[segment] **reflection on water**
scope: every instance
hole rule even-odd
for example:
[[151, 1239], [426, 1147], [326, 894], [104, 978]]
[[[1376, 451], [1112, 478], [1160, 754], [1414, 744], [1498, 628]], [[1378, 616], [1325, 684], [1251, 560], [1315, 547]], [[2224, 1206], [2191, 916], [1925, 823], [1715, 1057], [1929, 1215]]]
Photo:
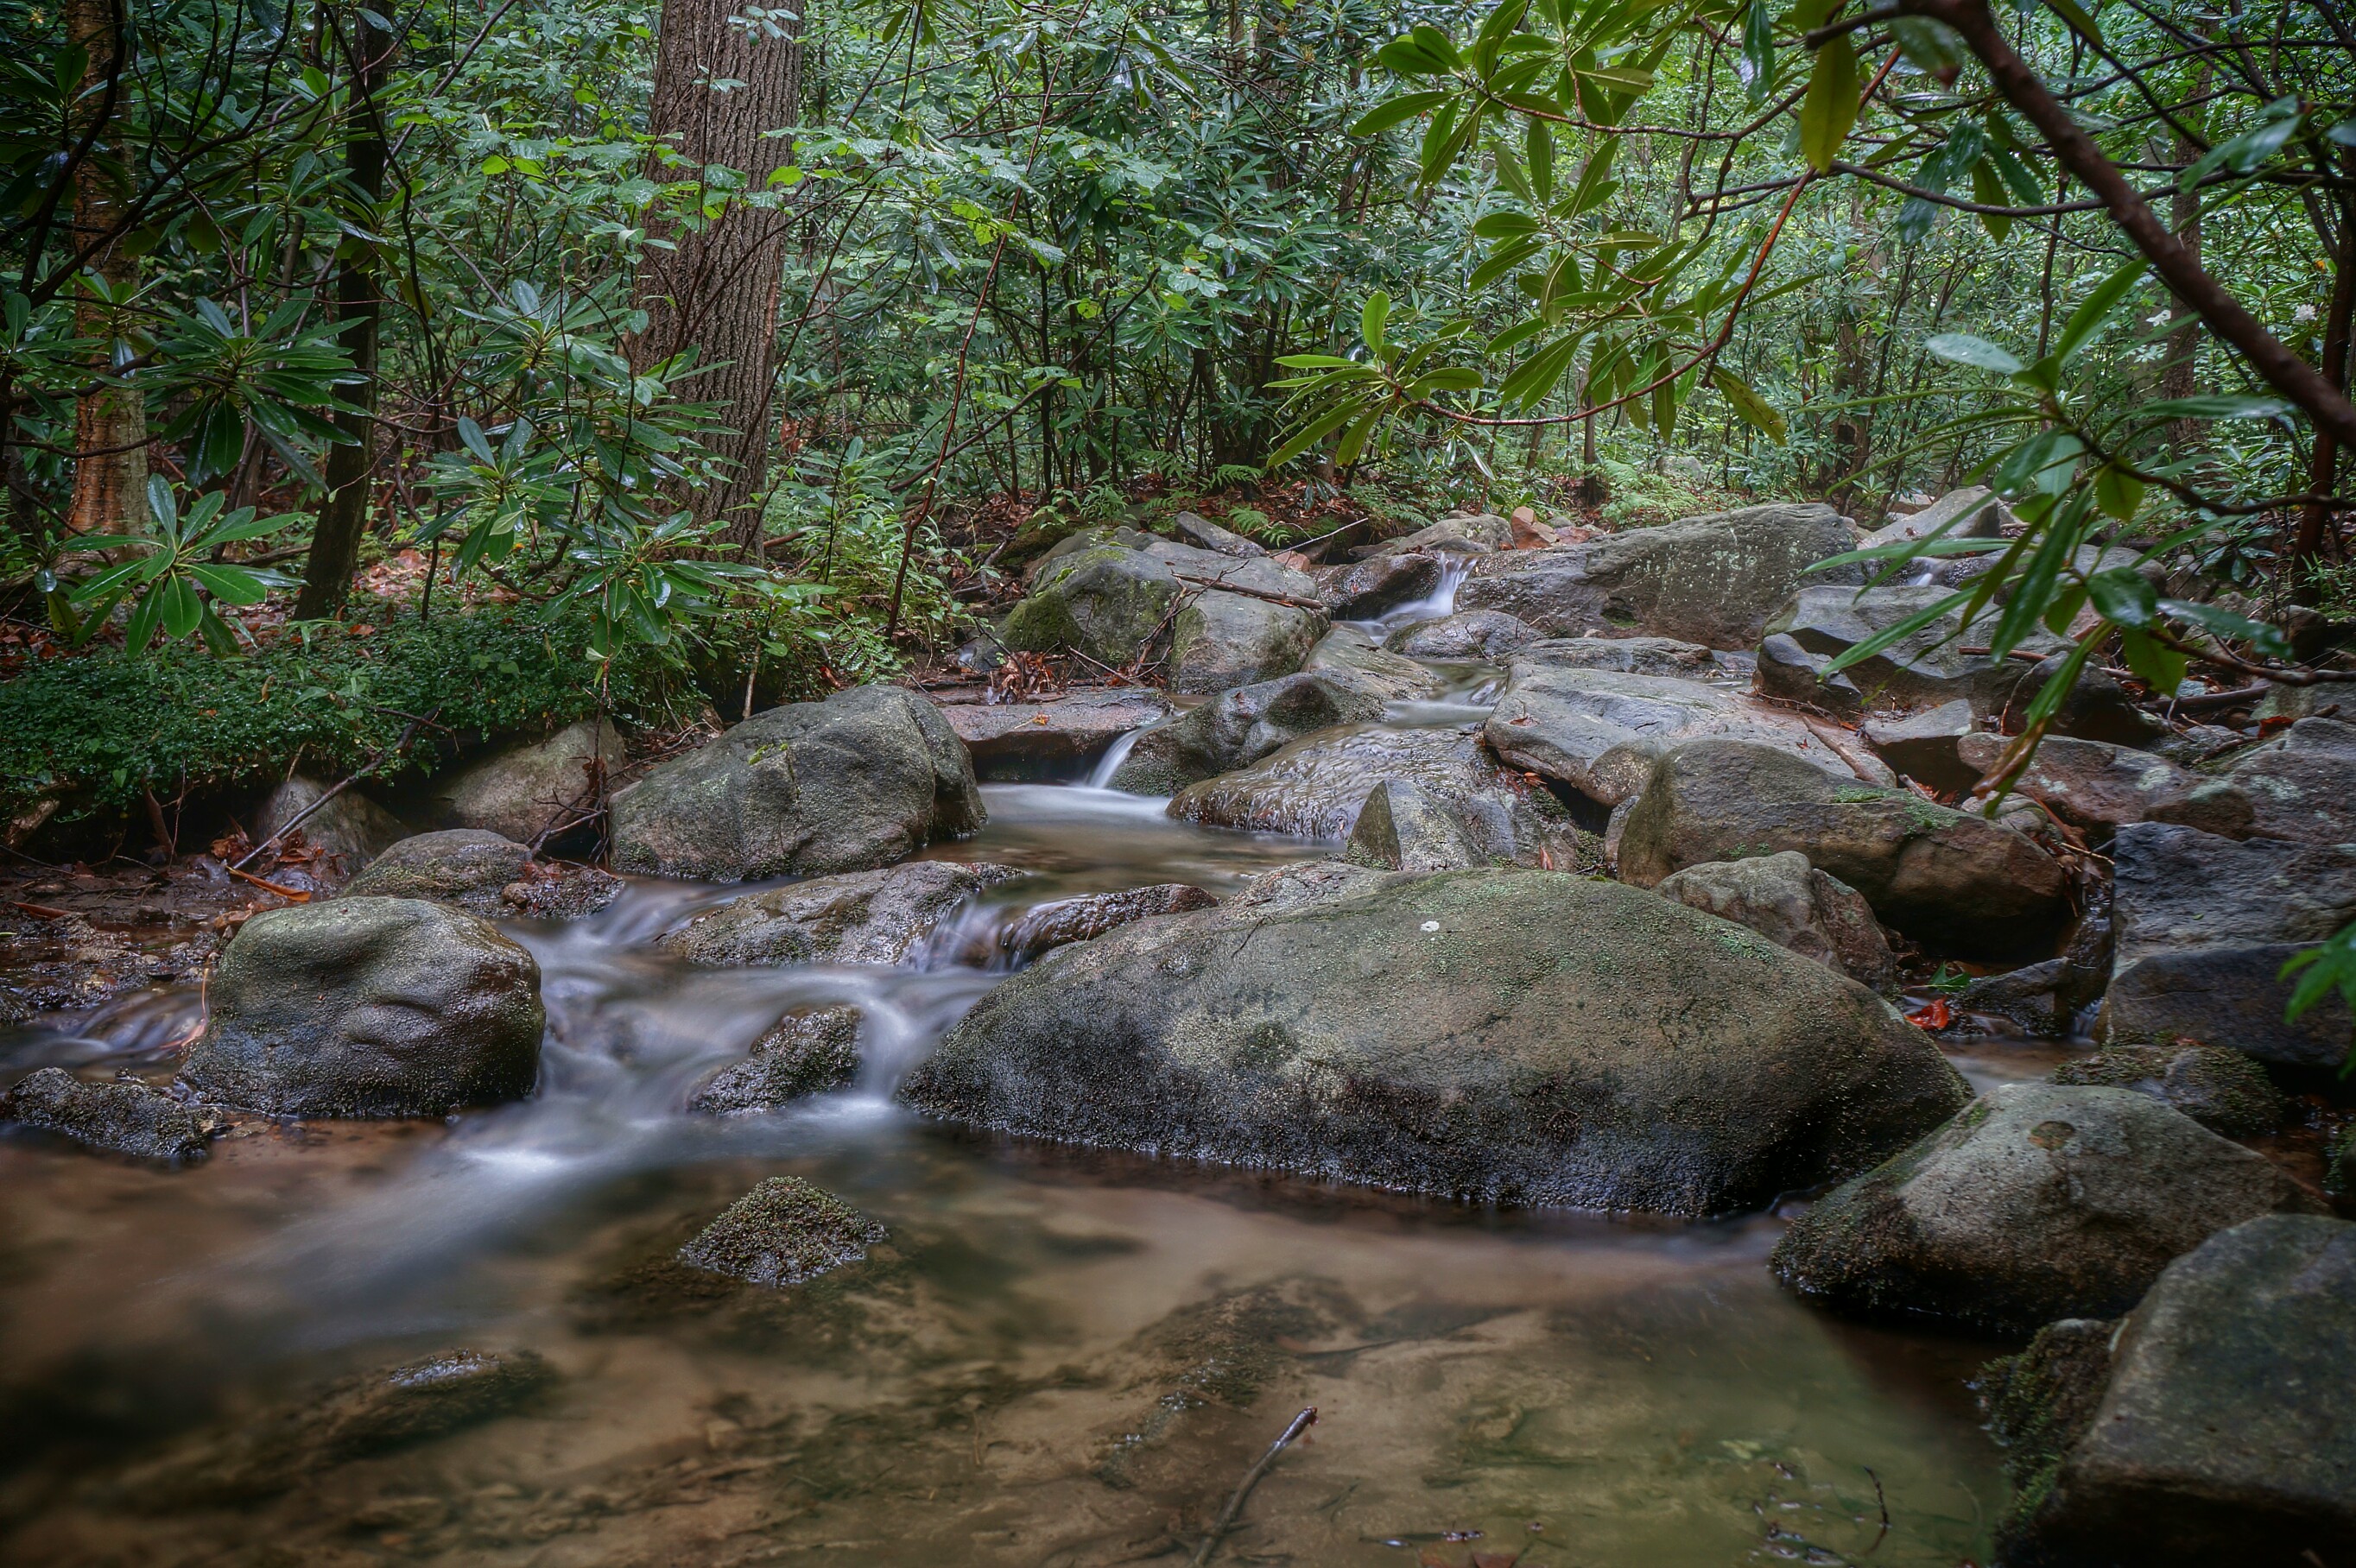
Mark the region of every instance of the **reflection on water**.
[[[1526, 1563], [1655, 1568], [1778, 1562], [1946, 1564], [1981, 1555], [1999, 1488], [1961, 1382], [1982, 1348], [1837, 1327], [1780, 1296], [1762, 1265], [1775, 1221], [1692, 1226], [1481, 1211], [1158, 1161], [1005, 1145], [919, 1124], [891, 1104], [891, 1085], [997, 977], [956, 965], [691, 971], [649, 950], [659, 932], [731, 890], [635, 882], [612, 909], [578, 923], [512, 927], [541, 961], [551, 1024], [534, 1099], [438, 1123], [247, 1125], [200, 1168], [170, 1175], [0, 1139], [0, 1556], [15, 1563], [1183, 1563], [1246, 1467], [1304, 1404], [1321, 1419], [1260, 1486], [1219, 1560], [1351, 1565], [1529, 1549]], [[198, 1443], [328, 1378], [455, 1345], [538, 1350], [562, 1376], [539, 1402], [469, 1430], [385, 1455], [315, 1466], [284, 1488], [238, 1504], [151, 1514], [109, 1486], [114, 1457], [145, 1445]], [[1158, 803], [1090, 788], [989, 786], [990, 828], [937, 854], [1034, 869], [1000, 893], [1026, 901], [1173, 880], [1217, 891], [1318, 847], [1171, 822]], [[867, 1264], [791, 1292], [733, 1286], [671, 1264], [671, 1251], [755, 1179], [804, 1173], [885, 1222], [892, 1237]], [[863, 1070], [853, 1086], [774, 1115], [711, 1119], [680, 1113], [689, 1088], [791, 1008], [842, 1001], [862, 1010]], [[14, 1067], [112, 1050], [138, 1066], [189, 1019], [190, 997], [160, 996], [91, 1019], [77, 1038], [37, 1037]]]

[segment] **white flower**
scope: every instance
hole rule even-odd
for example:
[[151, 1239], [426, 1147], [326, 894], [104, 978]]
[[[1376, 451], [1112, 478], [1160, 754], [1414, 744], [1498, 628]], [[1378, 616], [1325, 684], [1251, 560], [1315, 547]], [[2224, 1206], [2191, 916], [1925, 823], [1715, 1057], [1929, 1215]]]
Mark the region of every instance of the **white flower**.
[[2308, 323], [2316, 320], [2318, 314], [2316, 307], [2310, 304], [2302, 304], [2295, 308], [2292, 315], [2294, 320], [2302, 323]]
[[2147, 318], [2147, 326], [2158, 327], [2163, 325], [2170, 319], [2169, 313], [2164, 310]]

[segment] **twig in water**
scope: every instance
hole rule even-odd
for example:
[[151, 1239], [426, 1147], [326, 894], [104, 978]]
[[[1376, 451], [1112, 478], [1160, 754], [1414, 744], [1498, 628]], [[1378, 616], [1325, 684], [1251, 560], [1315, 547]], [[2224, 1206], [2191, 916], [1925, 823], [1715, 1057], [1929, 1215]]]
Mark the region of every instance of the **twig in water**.
[[1890, 1521], [1884, 1489], [1875, 1471], [1868, 1466], [1864, 1470], [1875, 1486], [1879, 1516], [1879, 1528], [1874, 1541], [1865, 1549], [1865, 1554], [1871, 1555], [1885, 1540], [1890, 1529]]
[[1280, 1453], [1318, 1420], [1317, 1408], [1312, 1405], [1301, 1410], [1244, 1477], [1213, 1528], [1191, 1558], [1191, 1568], [1203, 1568], [1210, 1560], [1221, 1541], [1233, 1528], [1249, 1495]]

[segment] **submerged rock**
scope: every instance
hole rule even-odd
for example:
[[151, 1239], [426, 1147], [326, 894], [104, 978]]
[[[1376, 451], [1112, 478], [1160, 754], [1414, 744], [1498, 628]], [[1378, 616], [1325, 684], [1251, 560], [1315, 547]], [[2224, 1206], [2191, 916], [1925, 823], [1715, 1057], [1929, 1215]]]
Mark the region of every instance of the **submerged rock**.
[[627, 756], [617, 731], [605, 720], [584, 720], [566, 727], [541, 741], [498, 752], [434, 783], [429, 796], [441, 819], [453, 827], [484, 829], [529, 845], [590, 815], [602, 784], [627, 763]]
[[2319, 1211], [2322, 1205], [2266, 1158], [2218, 1136], [2156, 1099], [2121, 1089], [2014, 1083], [1982, 1100], [1904, 1153], [1825, 1197], [1784, 1235], [1771, 1261], [1778, 1277], [1803, 1296], [1861, 1315], [1921, 1317], [1999, 1334], [2026, 1334], [2056, 1317], [2116, 1315], [2133, 1306], [2166, 1265], [2215, 1232], [2268, 1212]]
[[530, 953], [474, 915], [419, 899], [346, 896], [328, 902], [269, 911], [248, 921], [227, 947], [209, 986], [207, 1029], [188, 1051], [181, 1076], [200, 1093], [232, 1105], [292, 1116], [437, 1116], [462, 1107], [529, 1094], [537, 1073], [543, 1025], [539, 967]]
[[1462, 611], [1401, 627], [1387, 637], [1384, 645], [1391, 652], [1419, 659], [1497, 659], [1541, 638], [1539, 631], [1509, 613], [1492, 610]]
[[859, 1062], [858, 1034], [862, 1013], [850, 1005], [789, 1011], [755, 1043], [746, 1060], [728, 1065], [705, 1077], [691, 1093], [685, 1108], [691, 1113], [720, 1115], [766, 1112], [799, 1098], [842, 1086], [855, 1078]]
[[1815, 867], [1864, 894], [1879, 918], [1919, 940], [1963, 952], [1999, 955], [2051, 948], [2070, 916], [2067, 877], [2060, 864], [2027, 836], [2008, 826], [1933, 805], [1910, 793], [1843, 781], [1791, 753], [1738, 741], [1705, 740], [1684, 745], [1660, 758], [1622, 828], [1618, 865], [1623, 880], [1646, 887], [1687, 866], [1796, 849]]
[[[1483, 557], [1457, 592], [1459, 610], [1504, 610], [1554, 637], [1577, 637], [1590, 632], [1655, 635], [1733, 650], [1756, 645], [1770, 616], [1800, 588], [1808, 567], [1855, 547], [1847, 523], [1822, 504], [1776, 504], [1685, 519], [1658, 527], [1632, 529], [1585, 543]], [[1807, 575], [1805, 581], [1855, 585], [1864, 580], [1854, 564]]]
[[885, 1229], [830, 1193], [798, 1177], [772, 1177], [739, 1199], [677, 1253], [679, 1261], [691, 1267], [776, 1288], [796, 1285], [865, 1258], [869, 1247], [884, 1240]]
[[128, 1080], [99, 1084], [82, 1083], [62, 1068], [49, 1067], [34, 1072], [0, 1097], [0, 1122], [13, 1121], [66, 1137], [87, 1147], [150, 1160], [187, 1163], [204, 1158], [210, 1139], [221, 1130], [220, 1120], [208, 1107], [187, 1105], [146, 1084]]
[[943, 704], [942, 713], [968, 749], [978, 778], [991, 781], [1037, 781], [1079, 776], [1124, 734], [1163, 719], [1172, 709], [1167, 699], [1147, 688], [1119, 688], [1096, 691], [1076, 691], [1042, 702]]
[[2198, 1044], [2177, 1044], [2163, 1046], [2117, 1045], [2061, 1065], [2049, 1077], [2056, 1084], [2106, 1086], [2131, 1090], [2162, 1101], [2216, 1133], [2230, 1137], [2249, 1136], [2278, 1130], [2288, 1110], [2288, 1103], [2253, 1059], [2234, 1050]]
[[2294, 982], [2278, 978], [2283, 965], [2356, 919], [2356, 845], [2308, 845], [2261, 839], [2239, 842], [2173, 824], [2138, 823], [2121, 827], [2113, 843], [2115, 964], [2104, 1005], [2104, 1029], [2114, 1042], [2170, 1044], [2180, 1039], [2233, 1048], [2266, 1061], [2295, 1067], [2335, 1068], [2347, 1057], [2351, 1030], [2349, 1009], [2336, 994], [2328, 994], [2294, 1024], [2284, 1019]]
[[2169, 1265], [2124, 1323], [2051, 1333], [1996, 1377], [1999, 1433], [2014, 1442], [2018, 1495], [1998, 1532], [2001, 1562], [2078, 1568], [2345, 1567], [2356, 1537], [2356, 1407], [2345, 1396], [2350, 1365], [2356, 1365], [2356, 1225], [2318, 1216], [2264, 1216], [2219, 1233]]
[[351, 880], [345, 895], [426, 900], [449, 904], [482, 916], [509, 913], [501, 893], [520, 879], [532, 859], [532, 850], [497, 833], [480, 828], [457, 828], [413, 836], [393, 844]]
[[905, 962], [973, 895], [1025, 874], [1011, 867], [930, 860], [811, 880], [736, 898], [688, 919], [658, 937], [657, 948], [685, 962], [706, 966], [770, 965], [820, 963], [891, 965]]
[[1735, 861], [1705, 863], [1674, 873], [1655, 885], [1654, 891], [1690, 907], [1750, 928], [1778, 945], [1825, 965], [1886, 996], [1896, 994], [1896, 959], [1865, 898], [1843, 882], [1809, 864], [1806, 857], [1794, 850]]
[[1226, 691], [1173, 720], [1141, 733], [1108, 782], [1114, 789], [1147, 795], [1170, 795], [1188, 784], [1243, 767], [1308, 734], [1339, 725], [1376, 720], [1383, 715], [1387, 699], [1378, 683], [1346, 669], [1301, 672]]
[[1478, 1200], [1710, 1215], [1762, 1202], [1778, 1191], [1860, 1169], [1949, 1115], [1965, 1098], [1961, 1081], [1924, 1037], [1864, 988], [1738, 928], [1621, 885], [1545, 872], [1488, 869], [1410, 877], [1336, 866], [1331, 878], [1277, 878], [1265, 902], [1240, 896], [1220, 909], [1131, 926], [1059, 954], [990, 992], [907, 1081], [902, 1097], [926, 1114], [1017, 1134], [1261, 1167]]
[[1263, 829], [1312, 837], [1346, 839], [1371, 789], [1387, 779], [1413, 783], [1433, 796], [1449, 802], [1487, 859], [1564, 869], [1592, 863], [1598, 857], [1552, 795], [1499, 767], [1474, 734], [1447, 730], [1343, 729], [1313, 733], [1241, 770], [1190, 785], [1172, 800], [1172, 816], [1223, 827]]
[[613, 865], [616, 870], [720, 881], [841, 872], [892, 864], [932, 841], [966, 836], [987, 819], [966, 748], [929, 700], [900, 688], [871, 684], [755, 714], [698, 751], [666, 763], [613, 799]]

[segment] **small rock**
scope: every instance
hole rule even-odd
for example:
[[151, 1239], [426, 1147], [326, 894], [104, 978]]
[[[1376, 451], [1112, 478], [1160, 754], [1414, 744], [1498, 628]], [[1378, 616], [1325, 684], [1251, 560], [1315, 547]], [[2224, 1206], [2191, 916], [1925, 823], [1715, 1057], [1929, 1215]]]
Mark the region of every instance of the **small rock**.
[[[2050, 727], [2052, 734], [2130, 747], [2146, 746], [2169, 731], [2161, 720], [2139, 708], [2115, 679], [2102, 670], [2083, 668], [2053, 715]], [[2028, 709], [2049, 680], [2058, 677], [2067, 663], [2067, 656], [2055, 654], [2030, 668], [2010, 695], [2010, 706], [2017, 711]]]
[[1381, 683], [1345, 668], [1301, 672], [1226, 691], [1169, 721], [1141, 732], [1108, 782], [1111, 788], [1144, 795], [1169, 795], [1189, 784], [1249, 764], [1306, 735], [1338, 725], [1376, 720], [1384, 714], [1386, 699]]
[[1121, 736], [1163, 719], [1172, 711], [1168, 699], [1147, 688], [1123, 688], [1097, 691], [1077, 691], [1040, 702], [943, 704], [941, 712], [969, 750], [977, 776], [989, 782], [1066, 780], [1081, 774]]
[[1886, 997], [1896, 994], [1896, 959], [1866, 900], [1853, 889], [1810, 865], [1804, 854], [1785, 851], [1742, 860], [1701, 864], [1676, 872], [1656, 884], [1654, 891], [1690, 907], [1744, 926], [1791, 951], [1835, 969]]
[[50, 1067], [34, 1072], [0, 1097], [0, 1121], [12, 1120], [63, 1136], [87, 1147], [153, 1160], [187, 1164], [204, 1158], [209, 1141], [222, 1129], [209, 1108], [189, 1106], [152, 1087], [129, 1080], [99, 1084], [84, 1083], [61, 1068]]
[[701, 966], [734, 966], [823, 963], [894, 965], [905, 962], [975, 894], [1025, 874], [1011, 867], [929, 860], [810, 880], [730, 900], [662, 933], [655, 945], [669, 955]]
[[2149, 814], [2153, 820], [2178, 821], [2231, 837], [2274, 838], [2321, 845], [2356, 842], [2356, 726], [2327, 718], [2300, 719], [2280, 736], [2235, 755], [2222, 777], [2195, 783], [2173, 798], [2154, 804]]
[[1463, 556], [1484, 554], [1506, 549], [1510, 542], [1510, 528], [1505, 519], [1491, 514], [1454, 513], [1402, 538], [1354, 551], [1367, 560], [1416, 553]]
[[2279, 1130], [2290, 1105], [2252, 1057], [2222, 1047], [2185, 1043], [2167, 1046], [2115, 1046], [2063, 1064], [2049, 1079], [2057, 1084], [2105, 1086], [2132, 1090], [2162, 1101], [2222, 1136], [2241, 1138]]
[[605, 784], [628, 763], [620, 736], [609, 721], [585, 720], [563, 728], [541, 741], [497, 752], [445, 777], [434, 779], [430, 797], [442, 820], [453, 827], [484, 829], [529, 845], [588, 816]]
[[620, 895], [624, 880], [594, 867], [534, 860], [525, 868], [524, 875], [500, 891], [500, 903], [504, 912], [523, 918], [548, 920], [579, 919], [603, 911]]
[[1225, 555], [1242, 558], [1265, 555], [1267, 551], [1263, 546], [1190, 511], [1181, 511], [1171, 518], [1172, 528], [1190, 544]]
[[1019, 961], [1032, 960], [1057, 947], [1095, 939], [1134, 921], [1215, 907], [1218, 901], [1204, 890], [1183, 883], [1164, 883], [1114, 891], [1083, 895], [1036, 905], [998, 934], [998, 950]]
[[254, 843], [263, 843], [301, 817], [294, 829], [305, 843], [340, 859], [347, 870], [361, 867], [408, 834], [408, 828], [386, 808], [356, 789], [347, 788], [306, 816], [301, 816], [326, 796], [328, 787], [311, 778], [296, 774], [275, 787], [256, 813], [253, 827]]
[[732, 1205], [677, 1253], [680, 1262], [691, 1267], [776, 1288], [798, 1284], [865, 1258], [869, 1248], [885, 1240], [885, 1229], [816, 1185], [794, 1176], [766, 1179]]
[[532, 859], [532, 850], [495, 832], [475, 828], [457, 828], [413, 836], [391, 846], [348, 884], [345, 896], [420, 899], [450, 904], [483, 916], [509, 913], [503, 891], [521, 880]]
[[1386, 780], [1372, 790], [1362, 805], [1344, 850], [1344, 859], [1353, 864], [1383, 869], [1427, 873], [1465, 869], [1491, 863], [1449, 802], [1406, 780]]
[[693, 1114], [722, 1115], [763, 1112], [809, 1095], [840, 1087], [854, 1080], [859, 1064], [858, 1032], [862, 1014], [854, 1007], [835, 1006], [788, 1012], [755, 1042], [747, 1059], [723, 1068], [704, 1079], [690, 1094], [686, 1109]]
[[[1969, 703], [1960, 699], [1921, 712], [1872, 719], [1861, 725], [1860, 732], [1866, 742], [1895, 773], [1918, 781], [1944, 795], [1957, 795], [1969, 790], [1987, 770], [1965, 763], [1958, 748], [1967, 738], [1976, 740], [1977, 724]], [[2000, 752], [2006, 738], [1990, 736], [1996, 750]]]
[[1500, 658], [1540, 638], [1539, 631], [1514, 616], [1498, 611], [1468, 611], [1400, 627], [1389, 635], [1384, 645], [1389, 651], [1418, 659], [1471, 660]]
[[[2198, 817], [2190, 825], [2212, 831], [2227, 831], [2246, 822], [2246, 815], [2226, 807], [2201, 808], [2186, 805], [2185, 797], [2202, 782], [2201, 777], [2149, 752], [2109, 743], [2065, 737], [2047, 737], [2015, 783], [2014, 793], [2045, 806], [2060, 819], [2080, 828], [2108, 832], [2126, 823], [2145, 820], [2159, 808], [2169, 807], [2176, 816]], [[1969, 733], [1957, 740], [1954, 752], [1959, 765], [1978, 778], [1994, 772], [2015, 738], [1999, 734]]]
[[1785, 1234], [1771, 1259], [1776, 1276], [1801, 1295], [1857, 1314], [1928, 1318], [1997, 1334], [2026, 1334], [2060, 1317], [2114, 1316], [2132, 1307], [2170, 1262], [2215, 1232], [2267, 1212], [2318, 1212], [2323, 1206], [2267, 1159], [2214, 1135], [2156, 1099], [2124, 1090], [2023, 1083], [2000, 1089], [1890, 1161], [1826, 1196]]
[[2034, 1038], [2053, 1040], [2067, 1039], [2072, 1031], [2075, 1008], [2064, 994], [2075, 976], [2067, 959], [2059, 957], [1973, 980], [1954, 997], [1954, 1004], [1962, 1012], [2006, 1019]]

